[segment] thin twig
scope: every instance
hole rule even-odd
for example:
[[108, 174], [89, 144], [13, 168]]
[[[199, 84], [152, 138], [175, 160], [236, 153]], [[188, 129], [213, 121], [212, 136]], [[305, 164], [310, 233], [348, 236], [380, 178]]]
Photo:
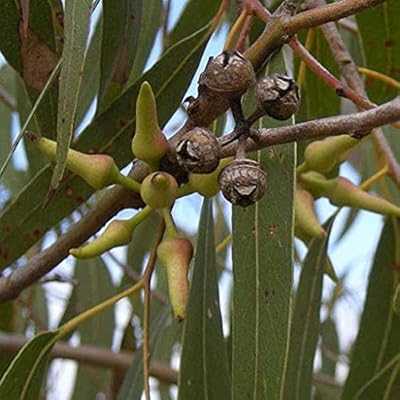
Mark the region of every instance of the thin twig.
[[165, 229], [165, 224], [163, 219], [160, 224], [157, 236], [153, 247], [151, 251], [143, 277], [144, 285], [144, 306], [143, 329], [143, 360], [144, 382], [144, 391], [146, 400], [150, 400], [150, 388], [149, 384], [150, 368], [150, 314], [151, 284], [151, 280], [157, 260], [157, 248], [163, 237]]
[[[335, 24], [333, 23], [328, 23], [321, 27], [322, 30], [327, 40], [328, 44], [345, 80], [350, 87], [367, 101], [371, 103], [368, 98], [363, 82], [358, 72], [358, 69], [351, 55], [347, 49], [343, 40]], [[381, 129], [376, 129], [373, 133], [373, 137], [378, 153], [384, 155], [384, 161], [387, 165], [389, 169], [388, 174], [396, 184], [400, 188], [400, 166], [390, 146]], [[312, 2], [313, 5], [319, 5], [323, 7], [325, 3], [325, 0], [317, 0]]]
[[[25, 267], [19, 268], [8, 278], [0, 278], [0, 302], [17, 297], [22, 290], [40, 278], [52, 269], [67, 256], [70, 248], [78, 246], [84, 242], [118, 211], [114, 203], [120, 204], [127, 201], [126, 193], [118, 192], [118, 188], [114, 188], [109, 191], [113, 194], [115, 201], [104, 202], [98, 210], [93, 210], [97, 218], [92, 215], [88, 218], [84, 217], [83, 220], [71, 227], [69, 232], [49, 248], [36, 257], [33, 257]], [[258, 69], [272, 53], [278, 49], [285, 43], [299, 30], [319, 25], [330, 21], [334, 21], [378, 4], [384, 0], [344, 0], [320, 8], [303, 12], [293, 17], [283, 16], [277, 16], [273, 20], [273, 24], [267, 24], [266, 29], [253, 45], [245, 52], [245, 56], [253, 62], [254, 67]], [[205, 106], [202, 115], [202, 120], [198, 121], [203, 126], [208, 126], [215, 119], [226, 111], [215, 103], [220, 100], [214, 99]], [[189, 120], [175, 134], [170, 141], [172, 149], [184, 132], [193, 127], [193, 121]], [[226, 9], [229, 2], [224, 0], [214, 21], [219, 21], [219, 17]], [[266, 9], [253, 0], [248, 3], [255, 3], [255, 13]], [[138, 197], [133, 197], [133, 205], [136, 209], [141, 203]], [[226, 147], [223, 151], [231, 151], [235, 148], [235, 144]], [[280, 139], [274, 138], [273, 142], [278, 143]], [[318, 132], [322, 137], [327, 132]], [[255, 147], [254, 142], [250, 141], [249, 145]], [[289, 141], [288, 137], [282, 138], [285, 142]], [[299, 140], [292, 137], [290, 141]], [[268, 137], [267, 143], [272, 140]]]
[[[252, 129], [251, 139], [247, 139], [246, 146], [246, 151], [252, 151], [259, 150], [268, 146], [305, 140], [313, 140], [330, 136], [334, 136], [344, 134], [348, 134], [360, 139], [369, 134], [371, 130], [379, 126], [385, 125], [400, 120], [400, 95], [397, 98], [376, 108], [362, 112], [344, 115], [313, 120], [298, 124], [275, 128]], [[237, 140], [230, 142], [230, 137], [236, 137], [236, 131], [233, 132], [219, 139], [221, 143], [229, 143], [228, 145], [224, 145], [221, 152], [221, 157], [224, 158], [235, 154], [239, 145]]]

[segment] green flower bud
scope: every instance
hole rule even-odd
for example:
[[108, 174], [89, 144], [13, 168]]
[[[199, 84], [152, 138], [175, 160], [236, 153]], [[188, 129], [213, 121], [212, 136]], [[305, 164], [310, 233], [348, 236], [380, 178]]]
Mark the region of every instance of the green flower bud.
[[307, 191], [301, 188], [297, 188], [295, 194], [294, 198], [295, 216], [295, 233], [297, 237], [306, 242], [312, 238], [316, 237], [320, 238], [326, 235], [325, 231], [320, 224], [314, 210], [314, 200], [311, 194]]
[[148, 163], [152, 168], [156, 169], [158, 168], [160, 159], [166, 154], [169, 148], [168, 142], [161, 130], [158, 122], [157, 107], [155, 97], [150, 84], [148, 82], [144, 82], [141, 86], [136, 105], [136, 129], [135, 134], [132, 140], [132, 152], [137, 158]]
[[178, 320], [183, 320], [186, 316], [186, 310], [189, 294], [189, 289], [188, 272], [189, 266], [193, 253], [193, 248], [191, 242], [183, 237], [178, 236], [164, 239], [157, 248], [157, 255], [162, 265], [166, 268], [168, 284], [169, 296], [174, 315]]
[[174, 177], [168, 173], [164, 172], [157, 171], [147, 176], [143, 181], [141, 185], [141, 189], [140, 193], [143, 200], [147, 205], [154, 209], [167, 208], [171, 206], [177, 196], [178, 185]]
[[309, 172], [307, 173], [301, 174], [300, 178], [306, 187], [315, 197], [328, 197], [332, 204], [340, 207], [345, 206], [359, 208], [385, 215], [392, 215], [400, 218], [400, 208], [380, 197], [369, 194], [351, 182], [347, 179], [342, 177], [338, 177], [334, 179], [327, 179], [322, 175], [315, 172]]
[[[119, 170], [112, 157], [104, 154], [86, 154], [69, 148], [66, 163], [66, 168], [70, 171], [78, 175], [94, 188], [98, 190], [113, 184], [130, 184], [130, 189], [139, 190], [139, 184], [133, 180], [122, 175]], [[57, 142], [42, 137], [38, 137], [30, 134], [30, 138], [39, 150], [51, 161], [56, 161]]]
[[98, 256], [112, 248], [129, 244], [132, 238], [134, 228], [130, 220], [114, 220], [109, 224], [104, 232], [97, 238], [88, 244], [84, 246], [70, 250], [70, 254], [77, 258], [84, 259]]
[[362, 190], [362, 189], [355, 185], [347, 179], [342, 177], [338, 177], [333, 181], [336, 181], [336, 188], [326, 195], [334, 205], [341, 206], [349, 206], [359, 208], [386, 215], [392, 215], [400, 218], [400, 208], [380, 197], [372, 195]]
[[232, 158], [226, 158], [221, 160], [216, 170], [208, 174], [199, 174], [191, 173], [189, 176], [188, 186], [195, 191], [206, 197], [213, 197], [218, 193], [220, 189], [218, 179], [218, 177], [223, 168], [229, 164], [232, 160]]
[[361, 142], [348, 135], [342, 135], [334, 137], [329, 137], [323, 140], [315, 141], [309, 144], [306, 148], [304, 154], [305, 168], [308, 170], [312, 170], [324, 173], [331, 171], [335, 166], [344, 161], [350, 149], [351, 149]]
[[316, 198], [327, 195], [325, 194], [334, 188], [335, 184], [332, 180], [328, 180], [326, 177], [319, 173], [314, 171], [303, 173], [299, 177], [305, 189], [307, 190]]

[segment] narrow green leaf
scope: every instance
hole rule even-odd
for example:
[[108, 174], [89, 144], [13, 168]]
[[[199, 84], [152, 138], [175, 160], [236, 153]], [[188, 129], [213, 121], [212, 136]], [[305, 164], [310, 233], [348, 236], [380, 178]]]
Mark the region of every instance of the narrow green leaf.
[[[159, 106], [159, 120], [162, 125], [166, 123], [176, 110], [186, 89], [190, 83], [210, 34], [209, 24], [199, 31], [183, 40], [167, 51], [160, 61], [137, 82], [131, 86], [103, 113], [96, 118], [85, 130], [80, 136], [76, 146], [77, 150], [86, 151], [94, 150], [112, 155], [120, 167], [125, 166], [132, 158], [130, 147], [131, 136], [134, 129], [134, 111], [136, 99], [141, 84], [145, 79], [152, 83]], [[92, 189], [78, 177], [71, 175], [63, 181], [47, 208], [43, 210], [43, 200], [46, 196], [51, 175], [51, 167], [47, 166], [40, 171], [9, 205], [0, 216], [0, 236], [4, 239], [0, 245], [0, 269], [20, 256], [33, 244], [51, 227], [66, 216], [87, 198], [92, 193]]]
[[[387, 0], [383, 3], [375, 7], [366, 9], [365, 11], [356, 15], [359, 30], [365, 59], [365, 66], [371, 69], [390, 76], [395, 79], [400, 80], [400, 27], [398, 21], [398, 17], [400, 14], [400, 2], [397, 0]], [[379, 81], [374, 81], [367, 79], [366, 84], [367, 90], [369, 95], [374, 102], [381, 103], [389, 100], [398, 94], [396, 90]]]
[[[301, 100], [300, 109], [296, 116], [296, 121], [300, 122], [339, 114], [340, 108], [340, 100], [335, 91], [330, 88], [318, 77], [306, 67], [304, 70], [304, 80], [300, 89], [301, 95]], [[310, 51], [314, 57], [332, 73], [339, 78], [338, 68], [332, 57], [331, 52], [322, 32], [320, 29], [314, 29], [314, 39]], [[305, 146], [307, 145], [307, 142], [300, 142], [298, 148], [298, 162], [301, 163]], [[301, 62], [299, 58], [296, 58], [296, 78], [298, 79]], [[303, 43], [306, 39], [307, 31], [301, 35]]]
[[[94, 306], [113, 294], [114, 290], [109, 272], [105, 264], [100, 257], [87, 260], [80, 260], [76, 263], [74, 276], [78, 283], [76, 289], [77, 314]], [[80, 337], [80, 344], [89, 344], [98, 346], [104, 348], [110, 348], [112, 343], [115, 323], [114, 322], [114, 308], [110, 308], [79, 326], [78, 330]], [[76, 378], [74, 393], [72, 399], [94, 399], [99, 392], [107, 392], [110, 381], [110, 371], [79, 365]]]
[[[249, 399], [255, 400], [280, 399], [287, 356], [287, 345], [289, 333], [289, 319], [291, 300], [293, 257], [293, 200], [295, 180], [296, 148], [293, 144], [274, 147], [257, 153], [257, 158], [267, 175], [268, 188], [265, 196], [254, 205], [246, 208], [233, 207], [233, 271], [234, 277], [232, 323], [232, 369], [233, 383], [232, 388], [234, 400]], [[270, 62], [270, 72], [286, 71], [282, 56], [281, 53]], [[260, 126], [271, 126], [272, 120], [259, 120]]]
[[399, 363], [387, 371], [370, 385], [365, 386], [391, 359], [400, 353], [400, 317], [393, 312], [392, 301], [396, 283], [396, 273], [392, 268], [396, 263], [396, 251], [399, 245], [395, 235], [395, 229], [393, 220], [387, 220], [376, 252], [372, 269], [370, 273], [366, 299], [356, 340], [352, 354], [350, 369], [344, 388], [342, 400], [366, 399], [371, 400], [394, 399], [400, 397], [400, 377], [398, 373]]
[[311, 393], [314, 358], [320, 330], [320, 311], [321, 305], [324, 270], [326, 263], [327, 251], [330, 229], [334, 220], [332, 216], [325, 225], [327, 236], [322, 239], [313, 239], [303, 265], [297, 292], [291, 327], [289, 350], [288, 364], [285, 382], [285, 394], [284, 398], [288, 400], [301, 400], [311, 398]]
[[46, 370], [46, 365], [48, 360], [48, 356], [57, 338], [58, 332], [55, 331], [51, 332], [44, 332], [36, 336], [24, 346], [19, 351], [3, 375], [0, 380], [0, 399], [6, 399], [31, 400], [37, 400], [39, 394]]
[[231, 387], [226, 348], [223, 336], [221, 314], [219, 304], [218, 284], [216, 271], [215, 258], [214, 223], [212, 211], [212, 201], [204, 199], [198, 232], [198, 240], [186, 319], [184, 325], [183, 343], [179, 383], [179, 400], [222, 399], [230, 399], [230, 391]]
[[[20, 29], [21, 16], [15, 0], [4, 0], [0, 15], [0, 49], [9, 63], [20, 75], [24, 81], [32, 103], [34, 103], [42, 91], [49, 76], [57, 64], [61, 46], [60, 35], [56, 30], [57, 19], [53, 17], [54, 8], [58, 1], [36, 0], [30, 4], [29, 21], [29, 26], [26, 32]], [[58, 86], [53, 85], [43, 98], [37, 111], [37, 115], [42, 134], [50, 137], [54, 136], [56, 129]]]
[[65, 170], [67, 155], [74, 133], [76, 122], [76, 116], [80, 89], [83, 76], [82, 72], [85, 59], [87, 37], [89, 29], [90, 8], [91, 4], [86, 1], [78, 0], [71, 0], [66, 2], [65, 17], [65, 41], [63, 53], [63, 63], [59, 80], [59, 95], [57, 125], [57, 159], [51, 182], [51, 187], [54, 191], [58, 186], [63, 176]]
[[205, 0], [201, 1], [193, 0], [189, 0], [186, 4], [181, 16], [180, 17], [168, 38], [168, 45], [173, 45], [188, 35], [193, 33], [199, 29], [209, 21], [216, 13], [220, 5], [220, 2], [213, 0]]
[[100, 78], [100, 65], [99, 61], [101, 53], [103, 16], [100, 15], [90, 42], [85, 58], [82, 81], [79, 96], [79, 101], [77, 109], [76, 124], [78, 126], [87, 113], [89, 107], [94, 100], [99, 90]]
[[330, 316], [328, 316], [321, 325], [321, 359], [322, 357], [321, 366], [321, 373], [322, 373], [335, 379], [336, 374], [337, 362], [337, 358], [340, 354], [339, 339], [335, 320]]
[[142, 17], [143, 0], [127, 0], [119, 1], [117, 7], [114, 0], [105, 0], [103, 3], [103, 26], [101, 56], [101, 71], [99, 95], [99, 105], [98, 110], [104, 110], [121, 92], [128, 78], [135, 58]]
[[163, 6], [162, 0], [147, 0], [143, 3], [142, 18], [138, 42], [138, 48], [136, 52], [136, 56], [134, 62], [128, 81], [130, 85], [139, 78], [144, 68], [153, 47], [156, 36], [161, 24], [161, 18]]

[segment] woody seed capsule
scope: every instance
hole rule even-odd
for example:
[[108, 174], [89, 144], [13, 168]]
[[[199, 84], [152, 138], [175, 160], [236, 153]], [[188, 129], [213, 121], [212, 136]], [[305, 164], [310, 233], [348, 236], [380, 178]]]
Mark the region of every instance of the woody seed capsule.
[[211, 91], [219, 94], [227, 98], [235, 98], [239, 97], [246, 92], [249, 87], [255, 83], [255, 73], [252, 64], [237, 51], [233, 52], [225, 51], [214, 58], [210, 58], [205, 70], [200, 76], [198, 84], [199, 83], [200, 87], [205, 87]]
[[256, 89], [256, 95], [259, 108], [263, 109], [269, 116], [279, 120], [286, 120], [299, 110], [300, 96], [298, 87], [294, 80], [286, 75], [278, 74], [273, 74], [273, 75], [264, 77], [264, 78], [257, 82]]
[[219, 176], [219, 184], [224, 197], [234, 205], [246, 207], [261, 199], [266, 190], [266, 175], [258, 162], [250, 159], [237, 159], [222, 170]]
[[197, 127], [186, 133], [176, 146], [176, 155], [179, 164], [184, 167], [187, 171], [197, 173], [210, 173], [218, 167], [219, 162], [220, 146], [218, 141], [214, 134], [206, 128]]

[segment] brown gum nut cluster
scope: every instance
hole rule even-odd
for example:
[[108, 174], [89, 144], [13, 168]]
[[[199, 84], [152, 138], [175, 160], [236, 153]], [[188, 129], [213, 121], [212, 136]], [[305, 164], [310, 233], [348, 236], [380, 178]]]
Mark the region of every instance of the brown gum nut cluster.
[[[199, 77], [199, 97], [190, 101], [188, 109], [188, 113], [194, 123], [200, 122], [208, 108], [207, 104], [212, 98], [219, 112], [218, 103], [223, 108], [230, 104], [232, 100], [239, 99], [255, 82], [255, 72], [250, 62], [239, 53], [225, 51], [216, 57], [210, 59], [204, 71]], [[260, 164], [251, 159], [239, 158], [223, 169], [219, 175], [219, 184], [225, 198], [235, 205], [247, 206], [256, 202], [264, 195], [266, 188], [266, 175]], [[256, 85], [256, 93], [258, 108], [274, 118], [280, 120], [286, 120], [298, 110], [300, 101], [299, 90], [294, 80], [284, 74], [276, 74], [262, 78]], [[197, 127], [185, 134], [176, 147], [177, 162], [188, 171], [196, 173], [209, 173], [215, 170], [219, 164], [220, 147], [218, 141], [212, 132], [205, 128]]]

